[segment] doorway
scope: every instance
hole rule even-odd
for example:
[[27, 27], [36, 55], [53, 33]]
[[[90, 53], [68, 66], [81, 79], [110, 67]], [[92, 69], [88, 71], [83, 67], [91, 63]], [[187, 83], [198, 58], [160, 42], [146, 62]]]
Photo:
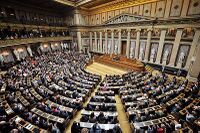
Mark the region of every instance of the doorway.
[[126, 49], [127, 41], [122, 41], [121, 45], [122, 44], [121, 50], [121, 54], [122, 56], [126, 56]]

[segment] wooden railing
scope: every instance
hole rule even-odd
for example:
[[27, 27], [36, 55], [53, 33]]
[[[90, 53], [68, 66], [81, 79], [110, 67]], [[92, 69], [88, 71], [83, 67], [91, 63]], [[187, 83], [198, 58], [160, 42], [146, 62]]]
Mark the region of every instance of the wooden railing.
[[114, 57], [115, 59], [116, 55], [111, 55], [113, 56], [108, 55], [104, 55], [102, 56], [97, 57], [97, 56], [94, 58], [96, 62], [102, 63], [103, 64], [108, 65], [122, 69], [127, 70], [134, 70], [141, 71], [145, 70], [144, 65], [140, 62], [134, 59], [134, 60], [123, 57], [120, 56], [118, 61], [113, 60]]

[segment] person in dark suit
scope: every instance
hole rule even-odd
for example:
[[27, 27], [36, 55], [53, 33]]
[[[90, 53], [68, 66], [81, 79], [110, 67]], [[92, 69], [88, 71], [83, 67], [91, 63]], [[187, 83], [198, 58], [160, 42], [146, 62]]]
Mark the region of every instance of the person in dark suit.
[[80, 133], [80, 124], [75, 121], [74, 122], [72, 125], [71, 129], [71, 133]]

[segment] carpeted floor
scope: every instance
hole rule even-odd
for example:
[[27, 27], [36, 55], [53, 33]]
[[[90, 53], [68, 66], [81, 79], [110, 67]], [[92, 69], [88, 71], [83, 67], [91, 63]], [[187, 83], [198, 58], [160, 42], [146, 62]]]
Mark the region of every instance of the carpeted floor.
[[[115, 68], [102, 64], [94, 62], [94, 63], [87, 67], [86, 70], [89, 72], [100, 75], [102, 76], [102, 80], [104, 78], [106, 74], [109, 75], [115, 75], [119, 74], [121, 75], [128, 72], [123, 70]], [[131, 133], [131, 130], [129, 122], [124, 109], [120, 98], [119, 95], [115, 95], [116, 105], [117, 106], [118, 118], [120, 126], [123, 132], [124, 133]], [[73, 122], [75, 121], [79, 121], [81, 117], [81, 109], [70, 122], [70, 124], [66, 128], [65, 133], [71, 133], [71, 127]], [[91, 97], [94, 96], [94, 95], [97, 90], [97, 88], [96, 88], [88, 99], [87, 102], [84, 103], [84, 106], [86, 106], [88, 102], [89, 102]]]

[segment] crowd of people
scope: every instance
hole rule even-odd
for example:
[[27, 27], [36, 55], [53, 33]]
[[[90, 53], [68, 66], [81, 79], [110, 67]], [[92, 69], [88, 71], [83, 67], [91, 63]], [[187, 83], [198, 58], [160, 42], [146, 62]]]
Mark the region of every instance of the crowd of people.
[[[199, 119], [199, 112], [200, 108], [199, 103], [199, 83], [193, 83], [190, 87], [187, 79], [183, 80], [177, 79], [176, 77], [170, 78], [167, 74], [163, 73], [153, 75], [147, 72], [138, 72], [134, 71], [123, 75], [106, 76], [103, 83], [101, 83], [103, 90], [107, 90], [105, 88], [113, 89], [119, 87], [119, 94], [124, 105], [125, 110], [128, 115], [130, 121], [134, 127], [134, 132], [147, 132], [151, 133], [156, 132], [162, 133], [163, 132], [171, 132], [179, 129], [185, 127], [185, 125], [190, 125], [189, 127], [195, 131], [199, 130], [198, 125], [194, 125], [194, 121]], [[196, 105], [190, 108], [186, 111], [185, 115], [181, 115], [180, 111], [196, 100], [198, 101]], [[172, 119], [167, 119], [170, 114], [177, 114], [176, 120]], [[166, 118], [166, 121], [159, 122], [157, 121], [161, 118]], [[145, 122], [153, 123], [151, 124], [145, 126]], [[141, 122], [141, 127], [135, 126]]]
[[[181, 128], [188, 127], [192, 128], [195, 131], [199, 130], [198, 126], [194, 124], [199, 118], [200, 111], [199, 98], [199, 82], [193, 83], [189, 83], [188, 80], [180, 80], [175, 77], [171, 78], [166, 74], [162, 73], [153, 75], [147, 71], [142, 72], [132, 71], [121, 76], [121, 75], [106, 76], [99, 85], [99, 89], [90, 100], [86, 107], [83, 107], [83, 103], [87, 100], [94, 88], [96, 88], [101, 79], [98, 75], [92, 74], [84, 70], [85, 66], [89, 60], [88, 56], [77, 52], [63, 51], [56, 51], [48, 53], [44, 53], [31, 58], [27, 58], [20, 63], [8, 69], [7, 73], [0, 77], [0, 88], [6, 87], [5, 92], [0, 95], [0, 129], [3, 133], [8, 127], [10, 132], [26, 132], [26, 130], [21, 123], [17, 122], [13, 116], [17, 116], [38, 127], [51, 132], [63, 132], [67, 123], [71, 120], [78, 110], [83, 109], [84, 111], [80, 120], [80, 122], [74, 122], [71, 129], [73, 133], [86, 132], [97, 132], [101, 133], [105, 132], [122, 133], [117, 116], [116, 102], [114, 98], [117, 88], [126, 112], [128, 114], [129, 122], [134, 126], [140, 123], [142, 124], [133, 128], [133, 132], [147, 132], [151, 133], [156, 132], [162, 133], [175, 131]], [[110, 125], [111, 129], [105, 129], [103, 125]], [[40, 113], [33, 112], [33, 108], [39, 110]], [[89, 123], [89, 127], [85, 127], [83, 123]], [[63, 122], [56, 121], [54, 118], [63, 120]], [[184, 109], [186, 113], [179, 113]], [[47, 118], [46, 115], [51, 116], [51, 119]], [[169, 117], [173, 113], [173, 118]], [[145, 125], [144, 122], [150, 122]], [[162, 121], [157, 119], [164, 119]], [[9, 113], [13, 111], [15, 113]]]
[[[94, 87], [97, 85], [100, 80], [100, 76], [89, 73], [84, 70], [85, 65], [89, 59], [86, 55], [74, 52], [54, 51], [56, 52], [47, 53], [23, 60], [21, 63], [9, 69], [6, 74], [1, 77], [0, 82], [1, 87], [6, 83], [6, 91], [1, 100], [1, 116], [0, 114], [1, 122], [0, 126], [2, 131], [8, 127], [12, 126], [9, 121], [13, 115], [9, 115], [6, 111], [6, 106], [13, 110], [14, 114], [37, 127], [47, 130], [51, 132], [63, 132], [65, 128], [68, 121], [73, 118], [74, 113], [82, 108], [82, 105], [89, 95]], [[42, 113], [47, 115], [51, 115], [52, 119], [48, 119], [45, 115], [38, 114], [31, 110], [36, 107]], [[17, 123], [13, 128], [21, 132], [22, 126], [13, 119], [13, 121]], [[59, 121], [53, 120], [54, 116], [65, 120], [64, 123]], [[49, 100], [52, 104], [47, 103]]]
[[37, 28], [35, 29], [27, 29], [26, 27], [19, 29], [14, 29], [9, 26], [8, 26], [4, 28], [1, 28], [0, 31], [0, 40], [8, 40], [19, 39], [34, 38], [51, 37], [68, 36], [69, 34], [70, 33], [66, 30], [56, 30], [52, 29], [51, 31], [51, 29], [47, 30]]

